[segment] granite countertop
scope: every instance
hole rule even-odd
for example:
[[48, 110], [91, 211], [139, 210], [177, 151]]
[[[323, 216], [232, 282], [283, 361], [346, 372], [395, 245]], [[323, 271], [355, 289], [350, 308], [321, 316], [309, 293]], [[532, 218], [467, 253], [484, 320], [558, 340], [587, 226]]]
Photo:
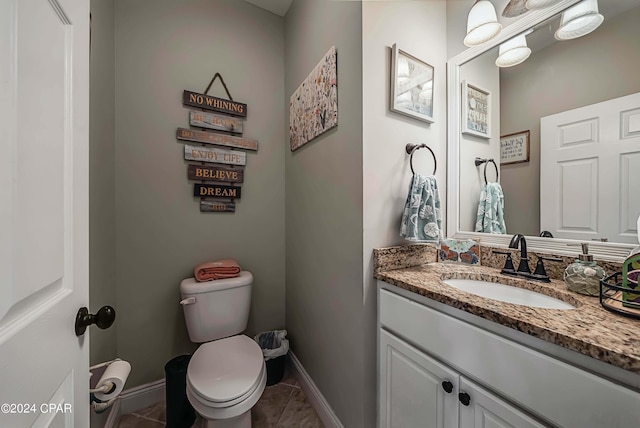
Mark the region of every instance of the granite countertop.
[[[553, 280], [549, 283], [541, 283], [502, 275], [497, 269], [484, 266], [434, 262], [411, 267], [399, 268], [393, 270], [377, 269], [374, 278], [442, 303], [552, 343], [635, 373], [640, 373], [640, 320], [635, 320], [611, 313], [602, 308], [597, 297], [585, 296], [569, 291], [563, 281]], [[456, 289], [441, 282], [441, 280], [453, 278], [468, 279], [477, 279], [517, 286], [535, 291], [557, 298], [573, 305], [577, 309], [565, 310], [537, 308], [507, 303], [485, 298]]]

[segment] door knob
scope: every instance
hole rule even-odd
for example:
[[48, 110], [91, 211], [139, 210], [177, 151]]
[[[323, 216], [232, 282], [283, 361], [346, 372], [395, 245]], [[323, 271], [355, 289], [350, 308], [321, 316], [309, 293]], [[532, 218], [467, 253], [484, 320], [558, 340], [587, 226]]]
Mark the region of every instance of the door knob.
[[94, 315], [89, 313], [87, 307], [81, 307], [76, 315], [75, 328], [76, 337], [85, 334], [86, 328], [92, 324], [96, 324], [97, 327], [101, 329], [106, 329], [112, 325], [116, 317], [115, 309], [108, 305], [103, 307]]
[[453, 390], [453, 385], [450, 381], [446, 380], [442, 382], [442, 387], [446, 393], [451, 393]]

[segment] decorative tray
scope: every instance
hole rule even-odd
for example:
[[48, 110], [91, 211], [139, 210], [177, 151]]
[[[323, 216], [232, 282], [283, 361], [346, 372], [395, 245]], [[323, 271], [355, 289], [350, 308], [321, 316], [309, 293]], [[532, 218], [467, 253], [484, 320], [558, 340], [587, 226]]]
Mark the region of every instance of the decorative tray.
[[608, 311], [628, 317], [636, 319], [640, 319], [640, 303], [631, 302], [623, 300], [623, 293], [628, 293], [633, 290], [623, 286], [622, 277], [622, 272], [617, 272], [607, 276], [600, 280], [600, 293], [599, 297], [601, 305]]

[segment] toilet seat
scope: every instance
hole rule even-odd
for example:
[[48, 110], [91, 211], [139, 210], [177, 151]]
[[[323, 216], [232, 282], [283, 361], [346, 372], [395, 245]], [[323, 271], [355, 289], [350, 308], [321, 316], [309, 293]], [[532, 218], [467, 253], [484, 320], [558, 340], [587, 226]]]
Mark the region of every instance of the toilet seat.
[[208, 407], [223, 408], [233, 406], [244, 401], [260, 387], [264, 388], [265, 374], [265, 365], [262, 352], [258, 344], [250, 338], [244, 335], [239, 335], [202, 344], [196, 351], [190, 361], [187, 371], [187, 388], [196, 400]]
[[[257, 403], [261, 396], [266, 385], [266, 369], [262, 371], [257, 389], [252, 392], [245, 400], [229, 407], [216, 407], [210, 406], [211, 402], [205, 402], [200, 397], [195, 394], [189, 384], [187, 384], [186, 393], [188, 399], [191, 405], [198, 414], [207, 420], [213, 421], [218, 420], [228, 420], [239, 417], [244, 414], [251, 411], [252, 407]], [[251, 420], [249, 415], [249, 421]]]

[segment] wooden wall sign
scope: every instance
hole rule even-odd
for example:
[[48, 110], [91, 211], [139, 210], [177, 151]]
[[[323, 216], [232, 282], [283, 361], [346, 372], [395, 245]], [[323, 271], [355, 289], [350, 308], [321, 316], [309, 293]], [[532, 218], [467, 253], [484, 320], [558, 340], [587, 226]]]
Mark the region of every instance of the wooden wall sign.
[[243, 133], [243, 120], [234, 117], [218, 115], [216, 114], [204, 112], [190, 111], [190, 125], [205, 128], [222, 131], [225, 131], [233, 133]]
[[209, 144], [221, 145], [229, 147], [240, 148], [251, 150], [258, 150], [258, 141], [256, 140], [211, 132], [194, 130], [182, 128], [177, 128], [176, 135], [177, 139]]
[[242, 117], [247, 117], [247, 106], [246, 104], [219, 98], [184, 90], [183, 95], [183, 104], [204, 109], [220, 112]]
[[235, 202], [220, 201], [201, 199], [200, 204], [200, 212], [230, 212], [235, 213]]
[[199, 180], [210, 181], [225, 182], [242, 183], [244, 179], [244, 167], [233, 167], [222, 165], [209, 166], [189, 164], [188, 167], [188, 180]]
[[[247, 115], [247, 105], [234, 101], [220, 73], [215, 73], [204, 94], [183, 90], [183, 105], [223, 114], [190, 110], [189, 115], [189, 125], [200, 129], [177, 128], [176, 135], [177, 140], [258, 151], [258, 140], [242, 138], [244, 119]], [[228, 212], [235, 213], [235, 200], [241, 197], [241, 184], [244, 180], [244, 165], [246, 165], [246, 152], [233, 150], [184, 144], [184, 159], [189, 161], [206, 162], [210, 165], [188, 163], [188, 179], [200, 182], [194, 184], [193, 197], [200, 197], [200, 212]], [[207, 95], [212, 85], [218, 77], [229, 98], [223, 99]]]
[[246, 153], [244, 152], [204, 147], [196, 147], [185, 144], [184, 149], [184, 158], [187, 160], [204, 162], [228, 164], [239, 165], [246, 165]]
[[241, 196], [241, 187], [219, 185], [205, 184], [196, 183], [194, 186], [194, 196], [200, 197], [217, 198], [235, 198], [239, 199]]

